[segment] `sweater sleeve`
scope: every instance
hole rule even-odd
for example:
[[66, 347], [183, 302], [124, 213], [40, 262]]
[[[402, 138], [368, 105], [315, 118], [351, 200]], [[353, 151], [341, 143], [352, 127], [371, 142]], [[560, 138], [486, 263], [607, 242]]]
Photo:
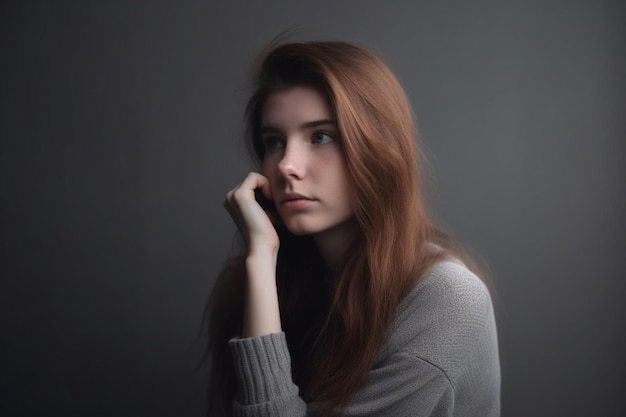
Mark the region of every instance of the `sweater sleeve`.
[[238, 386], [238, 390], [233, 406], [233, 413], [235, 417], [294, 416], [305, 416], [307, 407], [299, 395], [299, 389], [293, 382], [291, 372], [291, 361], [286, 341], [285, 334], [281, 332], [250, 338], [234, 338], [229, 343], [233, 357]]

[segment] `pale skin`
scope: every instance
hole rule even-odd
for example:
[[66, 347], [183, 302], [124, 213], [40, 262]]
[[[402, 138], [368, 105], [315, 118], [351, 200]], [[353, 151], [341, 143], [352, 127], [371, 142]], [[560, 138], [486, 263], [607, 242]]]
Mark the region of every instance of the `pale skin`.
[[[335, 268], [342, 255], [355, 238], [357, 229], [352, 205], [349, 199], [351, 187], [344, 158], [340, 146], [336, 125], [326, 100], [318, 91], [308, 87], [296, 87], [270, 95], [263, 106], [261, 132], [266, 151], [263, 161], [263, 174], [251, 172], [242, 183], [226, 194], [224, 204], [245, 239], [247, 246], [246, 268], [247, 276], [244, 310], [243, 337], [253, 337], [282, 331], [276, 284], [276, 262], [280, 242], [273, 223], [283, 223], [293, 234], [312, 235], [321, 255], [331, 269]], [[264, 195], [275, 201], [277, 213], [265, 212], [257, 202], [254, 193], [255, 189], [261, 189]]]

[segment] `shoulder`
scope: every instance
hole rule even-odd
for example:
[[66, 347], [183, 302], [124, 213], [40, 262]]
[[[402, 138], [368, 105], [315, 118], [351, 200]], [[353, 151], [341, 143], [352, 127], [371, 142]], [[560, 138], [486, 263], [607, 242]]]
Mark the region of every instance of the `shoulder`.
[[454, 386], [472, 361], [486, 362], [485, 366], [498, 367], [497, 350], [497, 337], [493, 309], [490, 294], [483, 282], [460, 261], [453, 259], [447, 259], [438, 262], [426, 271], [413, 289], [400, 304], [386, 348], [390, 354], [401, 352], [431, 364], [442, 371]]
[[[496, 326], [490, 294], [483, 282], [459, 260], [447, 259], [438, 262], [426, 271], [412, 290], [399, 305], [396, 316], [387, 338], [377, 356], [374, 368], [382, 373], [389, 369], [395, 370], [387, 373], [409, 377], [411, 382], [404, 381], [407, 387], [415, 387], [420, 400], [436, 402], [438, 407], [444, 407], [446, 415], [467, 416], [498, 416], [500, 408], [500, 369]], [[440, 415], [433, 411], [433, 415]]]
[[474, 322], [478, 324], [483, 321], [491, 309], [492, 305], [490, 294], [483, 281], [460, 261], [456, 259], [445, 259], [436, 263], [425, 272], [412, 290], [399, 306], [398, 314], [409, 313], [415, 309], [419, 309], [421, 313], [438, 317], [440, 322], [461, 323], [470, 325]]
[[415, 314], [419, 312], [422, 317], [436, 318], [439, 323], [447, 323], [451, 325], [480, 325], [493, 308], [489, 292], [482, 280], [465, 266], [461, 261], [454, 259], [445, 259], [436, 263], [427, 270], [412, 290], [399, 305], [396, 322], [407, 321], [411, 324], [416, 324], [415, 320], [421, 321]]

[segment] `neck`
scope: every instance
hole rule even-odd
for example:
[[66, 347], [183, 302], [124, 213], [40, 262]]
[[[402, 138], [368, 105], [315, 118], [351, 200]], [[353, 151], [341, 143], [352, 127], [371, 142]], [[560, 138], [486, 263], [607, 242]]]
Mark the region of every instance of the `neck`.
[[358, 226], [355, 219], [353, 218], [345, 222], [332, 228], [316, 234], [313, 237], [320, 254], [329, 268], [334, 271], [338, 268], [346, 252], [356, 239], [358, 230]]

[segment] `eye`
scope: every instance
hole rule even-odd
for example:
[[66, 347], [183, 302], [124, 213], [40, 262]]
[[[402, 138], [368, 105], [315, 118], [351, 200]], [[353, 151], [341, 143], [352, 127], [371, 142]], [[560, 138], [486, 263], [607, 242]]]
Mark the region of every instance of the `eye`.
[[315, 132], [312, 137], [312, 142], [316, 144], [324, 144], [329, 143], [335, 140], [334, 137], [326, 133], [322, 132]]
[[284, 140], [279, 137], [273, 136], [262, 137], [263, 144], [266, 151], [283, 148], [284, 146]]

